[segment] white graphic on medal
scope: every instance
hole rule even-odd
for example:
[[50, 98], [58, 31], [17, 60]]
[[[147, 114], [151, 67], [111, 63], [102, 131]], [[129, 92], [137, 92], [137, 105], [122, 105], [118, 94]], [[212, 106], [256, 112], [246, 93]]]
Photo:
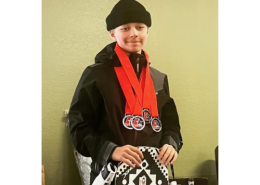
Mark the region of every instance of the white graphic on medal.
[[130, 121], [130, 122], [132, 126], [135, 130], [142, 130], [145, 126], [145, 121], [143, 117], [139, 116], [133, 116], [131, 120]]
[[152, 129], [156, 132], [160, 132], [162, 128], [162, 125], [160, 120], [158, 119], [160, 118], [155, 117], [153, 118], [152, 119], [151, 123]]
[[133, 129], [133, 128], [131, 124], [132, 115], [125, 115], [125, 116], [122, 121], [123, 124], [125, 128], [129, 129]]

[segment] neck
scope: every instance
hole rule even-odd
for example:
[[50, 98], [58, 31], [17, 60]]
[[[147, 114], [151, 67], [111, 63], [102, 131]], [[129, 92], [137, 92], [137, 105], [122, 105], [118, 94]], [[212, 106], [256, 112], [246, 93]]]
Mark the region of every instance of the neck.
[[[127, 52], [123, 50], [127, 55], [129, 57], [131, 53], [129, 52]], [[137, 52], [132, 52], [135, 53], [141, 54], [141, 50]]]

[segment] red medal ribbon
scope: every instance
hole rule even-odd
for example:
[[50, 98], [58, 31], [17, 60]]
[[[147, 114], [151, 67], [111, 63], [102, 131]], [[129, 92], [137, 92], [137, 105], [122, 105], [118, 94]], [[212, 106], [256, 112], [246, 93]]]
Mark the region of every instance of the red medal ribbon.
[[139, 82], [138, 80], [131, 63], [126, 53], [122, 50], [118, 44], [116, 44], [115, 51], [122, 65], [122, 66], [118, 67], [114, 67], [116, 73], [121, 87], [125, 96], [126, 100], [125, 113], [135, 115], [142, 115], [142, 108], [149, 109], [152, 117], [158, 117], [157, 102], [156, 96], [154, 88], [149, 69], [149, 57], [147, 53], [143, 50], [145, 54], [147, 62], [146, 68], [142, 70], [141, 76]]
[[142, 108], [135, 95], [134, 94], [131, 84], [128, 77], [127, 76], [125, 72], [123, 67], [114, 67], [115, 70], [120, 84], [126, 99], [125, 114], [131, 114], [138, 115], [142, 115]]

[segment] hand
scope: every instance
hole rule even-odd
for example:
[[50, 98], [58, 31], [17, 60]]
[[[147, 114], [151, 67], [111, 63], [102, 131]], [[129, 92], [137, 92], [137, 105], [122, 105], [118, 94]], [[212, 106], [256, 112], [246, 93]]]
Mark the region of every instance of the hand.
[[131, 163], [133, 163], [139, 167], [140, 167], [141, 161], [142, 163], [141, 157], [142, 159], [144, 158], [142, 152], [137, 148], [130, 145], [125, 145], [121, 147], [117, 147], [114, 151], [111, 157], [113, 161], [120, 161], [125, 163], [133, 168], [136, 167]]
[[173, 147], [173, 146], [166, 144], [160, 149], [160, 152], [158, 158], [161, 159], [161, 163], [167, 166], [171, 160], [171, 164], [173, 164], [176, 160], [178, 156], [178, 154], [174, 148]]

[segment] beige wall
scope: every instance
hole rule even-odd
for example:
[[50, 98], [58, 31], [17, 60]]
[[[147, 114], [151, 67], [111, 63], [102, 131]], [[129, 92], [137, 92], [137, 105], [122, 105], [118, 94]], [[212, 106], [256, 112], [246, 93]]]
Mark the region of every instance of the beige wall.
[[[210, 185], [216, 184], [216, 174], [214, 158], [214, 150], [218, 143], [218, 2], [214, 0], [139, 0], [149, 11], [152, 16], [152, 22], [147, 43], [144, 49], [149, 53], [152, 66], [168, 75], [171, 95], [175, 100], [179, 114], [184, 144], [175, 165], [175, 172], [177, 177], [203, 176], [210, 178]], [[81, 183], [73, 155], [68, 133], [65, 125], [67, 121], [63, 110], [68, 109], [78, 81], [85, 67], [93, 63], [95, 55], [107, 44], [112, 42], [106, 30], [105, 19], [117, 0], [54, 1], [50, 0], [42, 0], [42, 7], [42, 115], [42, 162], [45, 166], [46, 176], [46, 185], [72, 185]]]

